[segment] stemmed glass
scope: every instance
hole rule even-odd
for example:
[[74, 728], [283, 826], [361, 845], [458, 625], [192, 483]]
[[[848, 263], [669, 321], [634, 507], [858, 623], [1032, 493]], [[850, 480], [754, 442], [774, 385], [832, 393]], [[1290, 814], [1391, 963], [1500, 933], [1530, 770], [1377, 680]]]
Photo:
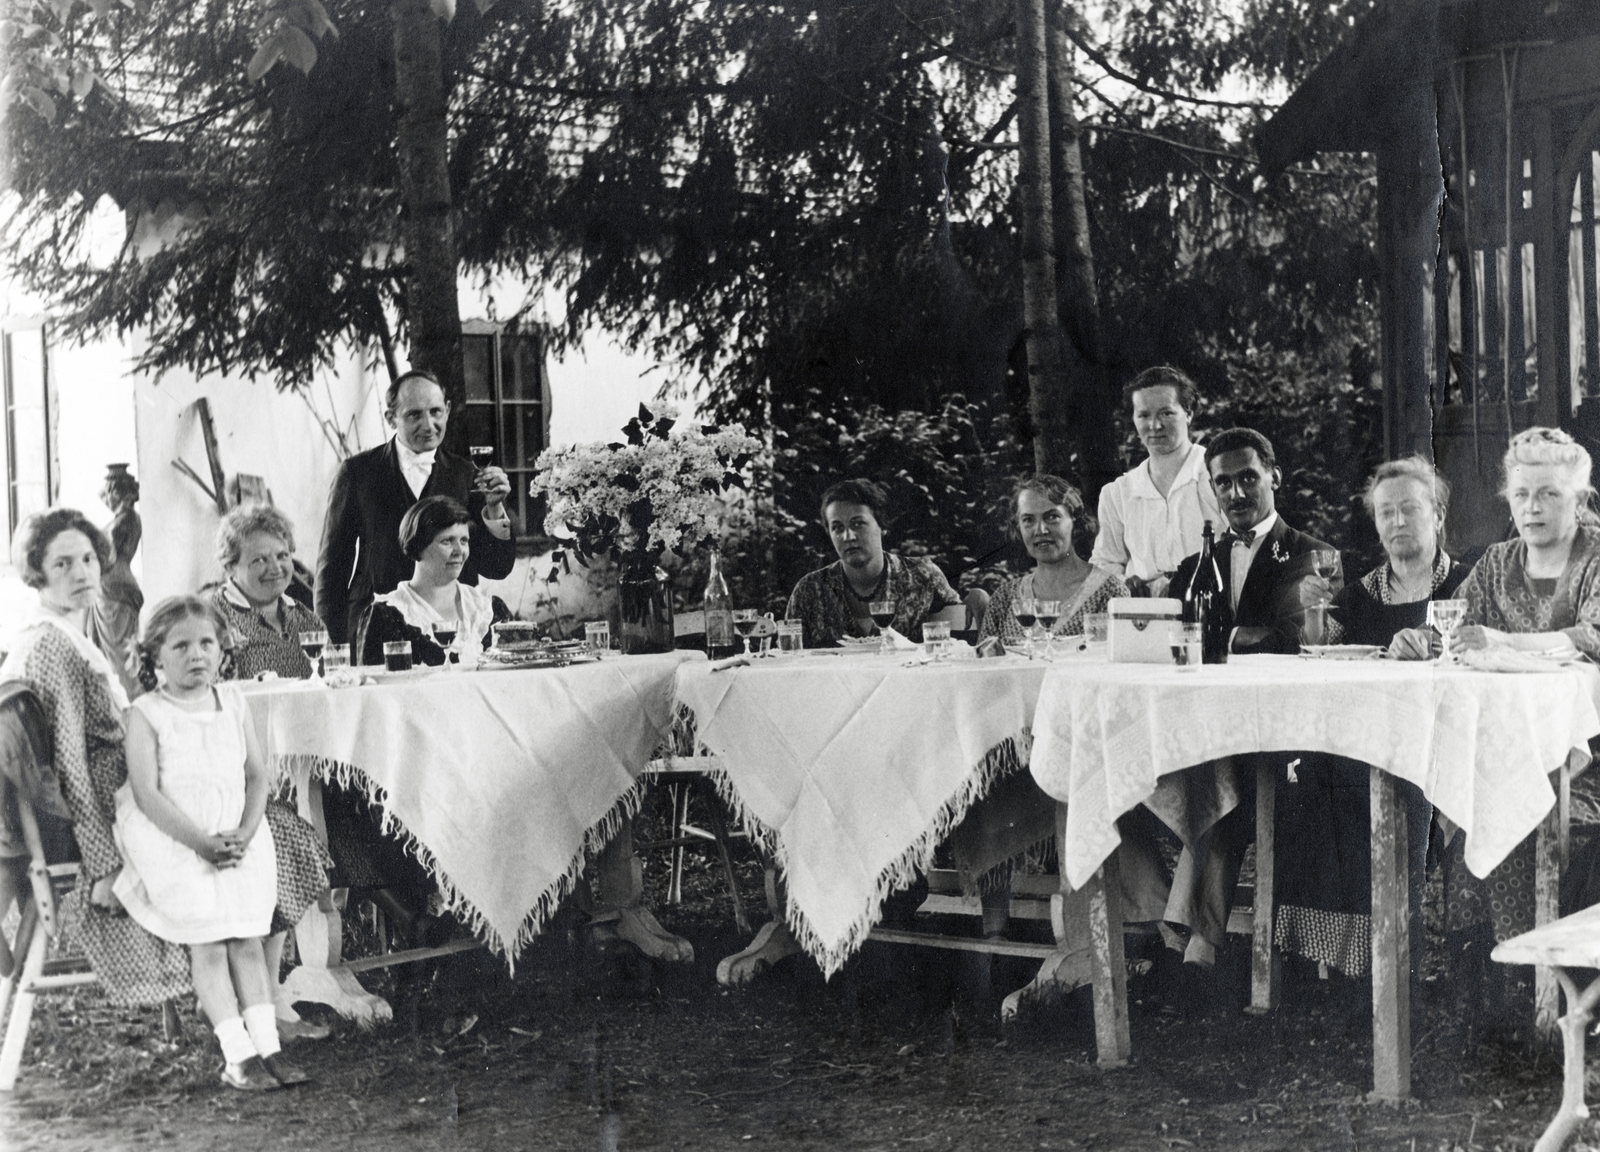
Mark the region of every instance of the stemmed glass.
[[468, 449], [468, 454], [477, 472], [473, 485], [481, 490], [481, 479], [483, 471], [489, 466], [493, 459], [495, 449], [490, 445], [470, 445]]
[[1037, 601], [1031, 597], [1023, 597], [1018, 599], [1015, 614], [1017, 620], [1024, 634], [1026, 655], [1032, 660], [1034, 653], [1034, 640], [1033, 629], [1037, 621]]
[[298, 636], [300, 646], [310, 662], [312, 671], [310, 679], [315, 682], [321, 682], [323, 678], [320, 659], [324, 648], [328, 641], [328, 634], [324, 629], [301, 631]]
[[1429, 601], [1427, 609], [1427, 624], [1441, 634], [1442, 642], [1440, 661], [1445, 662], [1452, 661], [1455, 657], [1451, 650], [1451, 641], [1453, 633], [1465, 617], [1468, 603], [1463, 599]]
[[1062, 605], [1056, 600], [1035, 600], [1035, 611], [1037, 622], [1044, 630], [1046, 641], [1043, 657], [1047, 660], [1051, 658], [1054, 635], [1052, 630], [1060, 615]]
[[732, 622], [735, 629], [743, 641], [743, 654], [747, 657], [751, 656], [750, 640], [759, 624], [759, 615], [756, 609], [747, 608], [732, 610]]
[[454, 644], [458, 631], [458, 625], [456, 621], [434, 621], [431, 627], [434, 639], [445, 652], [446, 666], [457, 663], [459, 658], [454, 649]]
[[880, 654], [892, 654], [893, 648], [888, 632], [895, 615], [895, 604], [893, 600], [887, 599], [869, 602], [869, 613], [881, 636]]

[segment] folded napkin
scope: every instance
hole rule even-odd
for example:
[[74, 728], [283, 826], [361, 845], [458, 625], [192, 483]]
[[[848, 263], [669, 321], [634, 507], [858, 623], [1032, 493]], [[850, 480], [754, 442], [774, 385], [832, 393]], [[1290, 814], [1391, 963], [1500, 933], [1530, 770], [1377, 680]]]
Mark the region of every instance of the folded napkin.
[[714, 673], [739, 667], [750, 666], [752, 662], [750, 656], [740, 654], [712, 663], [709, 670]]
[[1529, 652], [1505, 648], [1490, 648], [1461, 652], [1460, 656], [1461, 664], [1476, 670], [1500, 672], [1555, 672], [1581, 662], [1581, 656], [1574, 652]]
[[909, 651], [918, 650], [922, 647], [892, 628], [884, 630], [890, 641], [891, 647], [896, 651]]

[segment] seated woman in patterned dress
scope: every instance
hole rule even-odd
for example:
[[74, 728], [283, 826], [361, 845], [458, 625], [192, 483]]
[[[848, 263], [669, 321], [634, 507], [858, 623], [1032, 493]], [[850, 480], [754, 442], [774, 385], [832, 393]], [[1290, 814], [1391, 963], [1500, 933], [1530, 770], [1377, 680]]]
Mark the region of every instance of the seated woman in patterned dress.
[[[883, 549], [883, 529], [887, 508], [887, 493], [871, 480], [857, 478], [840, 481], [824, 491], [821, 502], [822, 519], [839, 559], [834, 563], [801, 577], [792, 591], [786, 616], [803, 621], [805, 646], [814, 648], [831, 647], [843, 636], [873, 636], [875, 629], [868, 607], [874, 601], [891, 601], [895, 608], [890, 628], [920, 644], [922, 622], [946, 607], [964, 603], [936, 564], [924, 558], [907, 558]], [[987, 599], [980, 591], [968, 604], [969, 615], [980, 614]]]
[[[1368, 766], [1336, 756], [1302, 757], [1294, 781], [1278, 785], [1276, 811], [1277, 843], [1293, 848], [1277, 855], [1275, 945], [1353, 976], [1366, 974], [1370, 963], [1370, 783]], [[1453, 597], [1469, 572], [1444, 549], [1444, 524], [1448, 509], [1449, 485], [1432, 464], [1419, 456], [1380, 464], [1366, 486], [1362, 501], [1374, 521], [1386, 559], [1358, 581], [1346, 584], [1333, 599], [1328, 621], [1327, 642], [1374, 645], [1405, 652], [1410, 642], [1401, 633], [1424, 626], [1429, 602]], [[1403, 781], [1399, 786], [1407, 806], [1411, 875], [1418, 886], [1424, 878], [1432, 811], [1420, 789]], [[1325, 601], [1330, 590], [1325, 579], [1309, 577], [1307, 595]]]
[[[216, 536], [216, 555], [225, 578], [209, 595], [229, 627], [229, 647], [223, 666], [224, 679], [254, 679], [266, 673], [290, 680], [310, 677], [312, 667], [299, 643], [299, 632], [322, 629], [322, 623], [310, 609], [286, 593], [294, 577], [295, 535], [290, 519], [271, 504], [251, 503], [235, 507], [223, 518]], [[322, 784], [322, 817], [338, 886], [362, 889], [401, 926], [415, 922], [435, 887], [424, 870], [396, 839], [382, 835], [381, 816], [360, 791], [329, 780]]]
[[[1600, 523], [1592, 509], [1591, 457], [1583, 447], [1561, 429], [1533, 427], [1513, 437], [1503, 459], [1504, 489], [1518, 537], [1489, 547], [1462, 584], [1458, 595], [1468, 602], [1465, 620], [1452, 639], [1453, 647], [1464, 652], [1498, 648], [1532, 651], [1564, 650], [1600, 659]], [[1446, 852], [1448, 930], [1452, 933], [1492, 933], [1495, 943], [1534, 928], [1534, 839], [1532, 835], [1483, 881], [1464, 868], [1462, 835], [1456, 834]], [[1408, 629], [1396, 635], [1394, 651], [1405, 658], [1425, 658], [1432, 649], [1433, 636], [1420, 629]]]
[[1079, 544], [1092, 545], [1096, 527], [1077, 489], [1063, 478], [1040, 473], [1021, 482], [1013, 491], [1011, 533], [1019, 539], [1036, 565], [1031, 571], [1007, 581], [992, 597], [979, 638], [997, 637], [1009, 645], [1022, 643], [1025, 631], [1017, 619], [1018, 605], [1027, 600], [1057, 602], [1060, 611], [1051, 633], [1055, 635], [1082, 635], [1086, 615], [1105, 611], [1109, 599], [1130, 594], [1121, 577], [1087, 563], [1079, 554]]
[[[154, 938], [123, 914], [111, 887], [123, 863], [112, 833], [117, 791], [128, 777], [123, 747], [127, 692], [92, 634], [93, 608], [112, 549], [104, 534], [76, 510], [56, 508], [24, 518], [12, 540], [13, 562], [25, 583], [39, 591], [39, 603], [0, 670], [0, 677], [25, 680], [35, 691], [51, 724], [60, 797], [47, 800], [43, 810], [69, 820], [82, 858], [79, 884], [65, 904], [75, 929], [111, 1001], [121, 1004], [155, 1004], [185, 993], [191, 987], [185, 949]], [[311, 828], [283, 806], [271, 804], [266, 815], [278, 853], [278, 897], [272, 923], [269, 963], [281, 955], [284, 934], [327, 889], [323, 853]]]

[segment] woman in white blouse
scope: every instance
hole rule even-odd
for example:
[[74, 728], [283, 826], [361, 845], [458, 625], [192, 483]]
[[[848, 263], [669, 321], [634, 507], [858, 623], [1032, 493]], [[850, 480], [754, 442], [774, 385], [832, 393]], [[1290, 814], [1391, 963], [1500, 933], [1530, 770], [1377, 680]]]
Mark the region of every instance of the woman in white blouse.
[[416, 502], [403, 516], [398, 534], [402, 552], [416, 564], [412, 578], [391, 592], [376, 597], [358, 633], [358, 647], [364, 664], [383, 664], [383, 642], [410, 639], [417, 663], [436, 665], [446, 662], [441, 632], [455, 637], [453, 647], [471, 663], [488, 642], [491, 623], [507, 614], [488, 593], [476, 586], [461, 584], [458, 579], [470, 554], [470, 528], [472, 517], [466, 506], [448, 496], [430, 496]]
[[1189, 426], [1197, 395], [1195, 384], [1180, 370], [1164, 366], [1146, 369], [1123, 390], [1131, 406], [1136, 433], [1150, 456], [1100, 492], [1098, 513], [1100, 526], [1090, 563], [1122, 578], [1134, 595], [1165, 595], [1172, 574], [1184, 557], [1199, 551], [1203, 524], [1207, 519], [1220, 526], [1222, 520], [1205, 465], [1203, 447], [1190, 439]]

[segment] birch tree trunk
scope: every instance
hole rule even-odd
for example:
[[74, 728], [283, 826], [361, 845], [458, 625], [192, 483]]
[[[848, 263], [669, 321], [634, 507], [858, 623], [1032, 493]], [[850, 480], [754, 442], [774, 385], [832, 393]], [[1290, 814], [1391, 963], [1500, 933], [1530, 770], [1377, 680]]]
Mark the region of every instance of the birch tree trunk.
[[1018, 196], [1021, 221], [1024, 303], [1029, 386], [1029, 408], [1034, 430], [1034, 459], [1036, 471], [1061, 474], [1069, 470], [1071, 442], [1061, 358], [1061, 335], [1057, 306], [1054, 232], [1052, 218], [1051, 155], [1047, 36], [1045, 0], [1016, 0], [1017, 50], [1017, 92], [1019, 143]]
[[1095, 268], [1091, 244], [1080, 127], [1073, 110], [1073, 76], [1072, 45], [1064, 28], [1077, 17], [1064, 0], [1045, 0], [1050, 5], [1048, 39], [1051, 134], [1051, 167], [1057, 291], [1063, 335], [1062, 345], [1063, 373], [1067, 417], [1076, 433], [1079, 477], [1092, 508], [1101, 488], [1119, 474], [1114, 420], [1116, 399], [1104, 361]]
[[448, 170], [448, 142], [440, 22], [426, 0], [395, 0], [393, 8], [397, 95], [400, 114], [397, 133], [402, 189], [402, 236], [408, 268], [405, 289], [405, 302], [412, 367], [434, 372], [453, 407], [465, 399], [451, 193]]

